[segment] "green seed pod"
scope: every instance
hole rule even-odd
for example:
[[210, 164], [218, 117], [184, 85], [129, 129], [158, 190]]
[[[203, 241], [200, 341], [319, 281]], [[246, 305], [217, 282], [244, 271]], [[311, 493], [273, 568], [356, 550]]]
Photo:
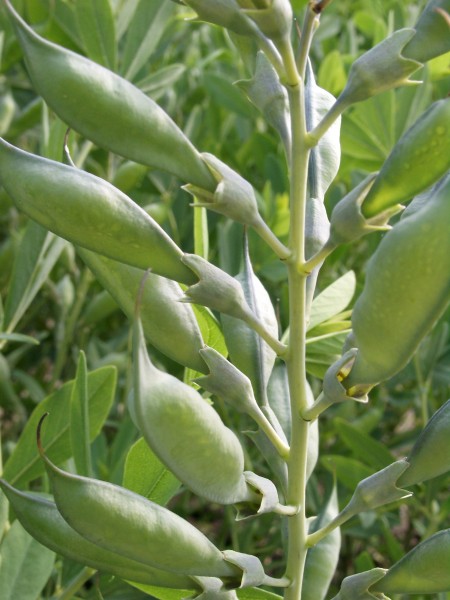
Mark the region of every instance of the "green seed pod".
[[[140, 314], [146, 339], [161, 352], [183, 365], [200, 372], [207, 373], [207, 366], [199, 354], [203, 344], [202, 336], [192, 306], [178, 302], [182, 292], [178, 283], [148, 272], [140, 299]], [[142, 270], [131, 267], [84, 249], [78, 248], [78, 253], [98, 280], [110, 293], [130, 320], [134, 317], [135, 304], [143, 278], [145, 274]]]
[[370, 591], [392, 594], [431, 594], [450, 591], [450, 545], [450, 529], [446, 529], [435, 534], [419, 544], [389, 569], [385, 576], [376, 583], [370, 587]]
[[450, 213], [450, 178], [434, 191], [426, 205], [398, 223], [385, 236], [368, 264], [364, 289], [353, 310], [352, 321], [355, 345], [359, 349], [349, 376], [342, 382], [350, 395], [358, 395], [378, 383], [391, 377], [407, 364], [420, 342], [444, 311], [450, 298], [450, 237], [449, 233]]
[[450, 400], [448, 400], [430, 419], [414, 445], [406, 460], [410, 465], [408, 469], [404, 472], [396, 483], [401, 486], [407, 486], [419, 483], [438, 476], [450, 470]]
[[184, 4], [189, 6], [196, 11], [199, 19], [203, 21], [221, 26], [231, 31], [240, 35], [249, 36], [255, 35], [257, 31], [256, 25], [241, 10], [236, 0], [183, 0]]
[[155, 273], [189, 284], [197, 280], [191, 270], [181, 262], [182, 252], [171, 239], [148, 214], [129, 198], [106, 181], [83, 171], [20, 150], [0, 139], [0, 180], [17, 207], [41, 225], [73, 243], [120, 261], [142, 269], [152, 268]]
[[76, 561], [95, 569], [113, 574], [123, 579], [145, 584], [178, 589], [200, 589], [190, 577], [156, 569], [137, 561], [129, 559], [101, 547], [85, 539], [67, 524], [60, 514], [55, 504], [49, 500], [17, 490], [1, 479], [0, 485], [12, 506], [17, 517], [27, 532], [42, 544], [66, 558]]
[[400, 139], [388, 157], [363, 202], [361, 206], [362, 214], [366, 217], [372, 217], [396, 205], [407, 201], [443, 176], [450, 167], [450, 98], [434, 102], [428, 109]]
[[129, 82], [103, 67], [75, 53], [42, 39], [15, 12], [10, 3], [6, 1], [6, 7], [15, 27], [24, 55], [30, 77], [36, 90], [60, 118], [72, 128], [100, 146], [131, 160], [170, 172], [185, 181], [207, 188], [214, 185], [214, 180], [199, 154], [176, 124], [157, 104]]
[[414, 36], [403, 50], [404, 56], [424, 63], [435, 57], [450, 51], [450, 33], [448, 24], [443, 16], [437, 9], [450, 13], [450, 0], [429, 0], [426, 6], [414, 28], [416, 32]]
[[346, 86], [338, 99], [338, 103], [347, 106], [365, 100], [382, 92], [404, 85], [415, 85], [421, 82], [410, 81], [409, 76], [423, 65], [419, 62], [405, 57], [402, 53], [405, 46], [411, 39], [415, 33], [413, 29], [400, 29], [362, 55], [354, 62], [350, 70]]
[[[243, 9], [242, 12], [252, 18], [262, 33], [267, 37], [276, 42], [289, 37], [293, 21], [293, 14], [291, 2], [288, 0], [266, 0], [265, 4], [267, 8]], [[242, 7], [246, 5], [242, 0], [239, 0]]]
[[164, 464], [184, 483], [195, 493], [212, 501], [227, 504], [253, 499], [254, 494], [248, 489], [244, 476], [244, 455], [240, 442], [234, 433], [224, 425], [216, 411], [191, 387], [172, 376], [159, 370], [151, 363], [146, 349], [140, 322], [136, 319], [133, 334], [134, 388], [132, 407], [136, 423], [147, 443]]
[[227, 577], [233, 580], [241, 580], [242, 572], [227, 561], [222, 553], [195, 527], [177, 515], [141, 496], [119, 486], [102, 481], [70, 474], [61, 470], [51, 463], [40, 446], [41, 456], [45, 462], [58, 510], [67, 523], [84, 538], [110, 551], [138, 562], [167, 571], [181, 574], [217, 577]]

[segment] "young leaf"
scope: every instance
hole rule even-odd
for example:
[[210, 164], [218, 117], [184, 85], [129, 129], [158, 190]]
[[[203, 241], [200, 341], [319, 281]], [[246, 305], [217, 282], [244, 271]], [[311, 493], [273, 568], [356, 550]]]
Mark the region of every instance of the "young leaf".
[[349, 271], [329, 286], [313, 300], [308, 328], [310, 330], [341, 312], [347, 307], [353, 297], [356, 286], [356, 279], [353, 271]]
[[342, 419], [336, 419], [334, 423], [339, 437], [354, 454], [360, 460], [369, 466], [378, 469], [382, 469], [392, 463], [394, 458], [387, 448], [380, 442], [360, 431], [360, 429]]

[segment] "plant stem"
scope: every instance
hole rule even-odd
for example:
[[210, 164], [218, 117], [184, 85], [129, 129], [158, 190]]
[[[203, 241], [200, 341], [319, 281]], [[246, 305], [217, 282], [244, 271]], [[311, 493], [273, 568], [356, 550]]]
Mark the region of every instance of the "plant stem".
[[316, 12], [315, 13], [310, 4], [307, 8], [300, 39], [300, 45], [297, 54], [296, 62], [298, 71], [301, 77], [304, 78], [306, 67], [308, 57], [313, 33], [318, 26], [319, 17]]
[[339, 97], [328, 112], [324, 116], [320, 122], [306, 135], [306, 143], [311, 147], [315, 146], [333, 124], [337, 120], [347, 107], [349, 105]]
[[88, 567], [85, 567], [70, 581], [68, 585], [64, 590], [57, 598], [57, 600], [71, 600], [76, 592], [82, 588], [85, 583], [96, 573], [96, 570]]
[[264, 241], [268, 244], [278, 257], [282, 260], [286, 260], [291, 254], [290, 250], [282, 243], [265, 222], [261, 217], [257, 223], [253, 224], [253, 228]]
[[288, 87], [288, 91], [290, 106], [293, 149], [290, 170], [291, 185], [290, 198], [291, 221], [290, 228], [290, 246], [292, 253], [292, 258], [288, 260], [289, 296], [289, 323], [290, 333], [288, 349], [286, 356], [291, 403], [292, 424], [291, 451], [288, 463], [288, 488], [286, 502], [299, 508], [299, 512], [288, 519], [288, 550], [286, 575], [291, 581], [291, 585], [286, 589], [285, 600], [301, 600], [303, 576], [307, 550], [306, 545], [307, 527], [305, 509], [306, 470], [309, 424], [299, 416], [307, 406], [306, 383], [306, 345], [306, 321], [305, 317], [306, 295], [306, 277], [301, 267], [304, 263], [304, 244], [305, 216], [309, 151], [305, 143], [306, 129], [303, 83], [300, 79], [297, 85]]

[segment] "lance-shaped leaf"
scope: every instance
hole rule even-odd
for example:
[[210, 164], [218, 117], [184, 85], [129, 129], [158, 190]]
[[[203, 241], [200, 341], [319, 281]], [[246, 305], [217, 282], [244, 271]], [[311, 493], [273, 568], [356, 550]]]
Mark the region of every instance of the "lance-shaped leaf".
[[[145, 336], [148, 341], [162, 353], [181, 364], [197, 371], [206, 372], [208, 368], [198, 352], [203, 346], [202, 336], [192, 306], [178, 302], [182, 292], [178, 283], [152, 273], [148, 273], [140, 294], [140, 315]], [[133, 319], [136, 300], [145, 274], [143, 270], [132, 267], [78, 247], [77, 252], [101, 284], [112, 296], [129, 319]]]
[[[311, 149], [308, 171], [308, 189], [310, 198], [315, 198], [323, 201], [327, 190], [335, 178], [339, 169], [341, 152], [340, 143], [340, 132], [341, 120], [339, 116], [320, 140], [316, 146]], [[305, 88], [305, 117], [308, 130], [313, 129], [331, 108], [336, 100], [333, 95], [316, 84], [313, 71], [309, 60], [307, 66], [307, 76]]]
[[433, 103], [397, 142], [384, 164], [362, 203], [361, 210], [364, 216], [371, 217], [390, 209], [401, 203], [408, 201], [426, 188], [434, 183], [447, 172], [450, 167], [450, 97]]
[[409, 468], [401, 475], [397, 482], [401, 486], [407, 486], [423, 482], [438, 476], [450, 470], [450, 400], [448, 400], [430, 419], [418, 438], [413, 447], [406, 460], [409, 464]]
[[[267, 384], [275, 362], [276, 354], [256, 332], [243, 322], [225, 314], [221, 317], [224, 334], [231, 360], [234, 365], [250, 379], [257, 402], [261, 405], [267, 405]], [[275, 313], [270, 297], [262, 284], [253, 271], [247, 248], [246, 246], [244, 260], [244, 269], [234, 278], [243, 290], [245, 299], [253, 313], [264, 325], [265, 329], [275, 337], [278, 335], [278, 325]]]
[[[321, 250], [328, 240], [330, 229], [330, 225], [326, 209], [322, 199], [312, 197], [307, 199], [305, 215], [305, 259], [311, 259], [315, 254]], [[307, 320], [308, 319], [312, 304], [318, 276], [323, 260], [311, 271], [306, 282], [306, 298], [305, 307]]]
[[122, 262], [144, 269], [151, 268], [158, 274], [189, 284], [195, 282], [195, 276], [190, 269], [181, 262], [182, 252], [166, 233], [145, 211], [119, 190], [104, 180], [81, 170], [22, 151], [0, 139], [0, 180], [16, 206], [32, 219], [56, 234], [78, 245]]
[[450, 14], [450, 0], [429, 0], [424, 10], [421, 14], [418, 21], [414, 26], [415, 34], [403, 50], [404, 56], [424, 63], [435, 57], [450, 51], [450, 31], [449, 24], [440, 10]]
[[403, 207], [399, 203], [386, 208], [371, 218], [367, 218], [362, 214], [361, 207], [371, 188], [377, 175], [373, 173], [367, 177], [335, 205], [331, 216], [329, 245], [336, 246], [345, 243], [350, 243], [369, 233], [377, 231], [386, 231], [392, 228], [387, 224], [391, 217], [401, 211]]
[[347, 83], [337, 102], [345, 106], [365, 100], [384, 91], [404, 85], [414, 85], [418, 83], [410, 80], [409, 76], [422, 66], [420, 62], [407, 58], [402, 55], [403, 48], [411, 39], [415, 33], [413, 29], [402, 29], [397, 31], [358, 58], [351, 67]]
[[190, 577], [160, 570], [149, 566], [140, 561], [132, 560], [103, 548], [89, 541], [72, 529], [59, 513], [55, 503], [41, 497], [17, 490], [1, 479], [0, 484], [14, 510], [15, 514], [26, 531], [42, 544], [66, 558], [76, 561], [95, 569], [107, 572], [127, 580], [152, 585], [157, 585], [179, 589], [199, 589]]
[[58, 510], [67, 523], [83, 537], [105, 549], [156, 568], [186, 575], [194, 575], [229, 578], [230, 582], [240, 585], [244, 571], [226, 560], [222, 552], [215, 547], [200, 531], [179, 516], [139, 495], [107, 482], [69, 474], [53, 465], [45, 455], [41, 446], [40, 450], [51, 483]]
[[250, 101], [260, 110], [268, 124], [269, 124], [278, 132], [284, 145], [287, 155], [290, 156], [291, 140], [289, 109], [287, 94], [286, 90], [281, 84], [277, 73], [263, 52], [257, 52], [255, 72], [252, 78], [248, 80], [240, 80], [235, 83], [247, 96]]
[[[305, 566], [305, 574], [302, 589], [302, 600], [323, 600], [326, 596], [328, 589], [337, 566], [341, 544], [341, 536], [339, 528], [336, 528], [327, 536], [312, 548], [308, 550]], [[339, 511], [336, 486], [333, 486], [324, 506], [320, 513], [317, 517], [310, 520], [309, 531], [311, 533], [318, 530], [333, 520]]]
[[135, 422], [149, 445], [162, 462], [186, 485], [197, 494], [215, 502], [227, 504], [258, 498], [247, 486], [244, 476], [244, 455], [240, 442], [234, 433], [224, 425], [216, 411], [200, 395], [197, 391], [170, 375], [156, 368], [151, 362], [147, 352], [140, 322], [136, 319], [133, 331], [133, 350], [134, 390], [131, 401], [132, 412]]
[[435, 534], [415, 547], [398, 562], [389, 569], [384, 578], [370, 586], [370, 591], [391, 594], [430, 594], [450, 591], [450, 529], [446, 529]]
[[382, 579], [387, 570], [379, 568], [375, 568], [371, 570], [347, 577], [343, 580], [340, 591], [337, 596], [334, 597], [333, 600], [391, 600], [380, 592], [376, 592], [368, 589], [375, 583]]
[[199, 154], [176, 124], [156, 103], [127, 81], [105, 68], [75, 53], [42, 39], [22, 20], [7, 0], [6, 6], [15, 27], [25, 58], [30, 77], [36, 90], [61, 119], [72, 128], [102, 147], [134, 161], [170, 172], [184, 180], [206, 188], [214, 185], [214, 180]]

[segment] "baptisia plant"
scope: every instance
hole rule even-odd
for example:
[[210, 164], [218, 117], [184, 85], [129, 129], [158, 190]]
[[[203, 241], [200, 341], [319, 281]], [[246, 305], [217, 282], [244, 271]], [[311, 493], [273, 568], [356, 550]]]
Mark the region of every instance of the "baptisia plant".
[[[204, 228], [195, 227], [194, 252], [173, 239], [159, 223], [118, 187], [74, 164], [66, 147], [64, 164], [0, 141], [0, 183], [17, 209], [45, 229], [73, 244], [79, 257], [131, 321], [130, 380], [127, 409], [141, 439], [128, 452], [122, 486], [93, 477], [90, 442], [100, 428], [98, 373], [88, 373], [81, 353], [75, 381], [61, 388], [59, 408], [51, 397], [36, 408], [22, 439], [38, 434], [28, 470], [21, 466], [22, 441], [5, 464], [1, 488], [11, 507], [11, 518], [47, 549], [87, 566], [77, 588], [97, 570], [107, 572], [162, 600], [192, 596], [212, 600], [265, 600], [270, 590], [286, 600], [325, 600], [340, 554], [340, 527], [348, 520], [392, 503], [407, 504], [417, 485], [450, 471], [450, 402], [435, 413], [405, 454], [354, 482], [350, 499], [341, 510], [334, 487], [319, 514], [310, 514], [309, 499], [323, 487], [314, 475], [319, 453], [318, 422], [338, 405], [354, 402], [363, 415], [374, 389], [405, 367], [448, 306], [450, 298], [450, 97], [438, 97], [405, 129], [377, 172], [367, 172], [326, 211], [325, 198], [339, 171], [341, 115], [354, 106], [394, 88], [422, 85], [413, 77], [423, 72], [425, 63], [450, 51], [449, 0], [430, 0], [413, 26], [397, 30], [360, 56], [350, 65], [347, 81], [337, 98], [316, 83], [317, 66], [311, 47], [330, 0], [311, 0], [303, 5], [301, 31], [294, 29], [294, 4], [287, 0], [179, 0], [177, 10], [194, 20], [224, 29], [250, 71], [236, 86], [279, 137], [288, 172], [289, 232], [283, 239], [261, 213], [261, 192], [219, 157], [197, 148], [166, 111], [135, 85], [109, 68], [38, 35], [9, 0], [1, 2], [12, 26], [33, 88], [66, 126], [101, 149], [174, 177], [193, 198], [193, 210], [204, 217], [206, 208], [218, 219], [239, 224], [245, 232], [244, 259], [239, 273], [230, 274], [209, 259]], [[335, 600], [386, 598], [393, 594], [431, 594], [450, 592], [450, 531], [435, 531], [391, 565], [387, 559], [381, 568], [351, 566], [354, 574], [344, 579]], [[215, 505], [231, 506], [244, 529], [263, 516], [283, 531], [282, 566], [275, 576], [257, 555], [215, 545], [200, 528], [164, 506], [181, 487]], [[383, 234], [370, 259], [349, 323], [348, 301], [322, 321], [318, 315], [335, 291], [354, 284], [354, 275], [346, 275], [318, 296], [315, 291], [320, 269], [330, 255], [376, 231]], [[256, 273], [246, 237], [251, 232], [280, 265], [288, 292], [288, 324], [281, 332], [276, 305]], [[311, 387], [307, 376], [309, 331], [340, 312], [320, 339], [344, 340], [339, 357], [326, 355]], [[163, 472], [166, 482], [160, 502], [149, 499], [132, 478], [138, 467], [154, 488], [159, 486]], [[183, 381], [163, 368], [147, 344], [186, 368]], [[51, 495], [43, 496], [22, 488], [45, 473]], [[207, 336], [209, 325], [221, 333], [222, 347]], [[147, 460], [159, 465], [153, 480], [145, 471]], [[249, 447], [266, 460], [251, 464]], [[113, 398], [111, 393], [102, 403], [105, 418]]]

